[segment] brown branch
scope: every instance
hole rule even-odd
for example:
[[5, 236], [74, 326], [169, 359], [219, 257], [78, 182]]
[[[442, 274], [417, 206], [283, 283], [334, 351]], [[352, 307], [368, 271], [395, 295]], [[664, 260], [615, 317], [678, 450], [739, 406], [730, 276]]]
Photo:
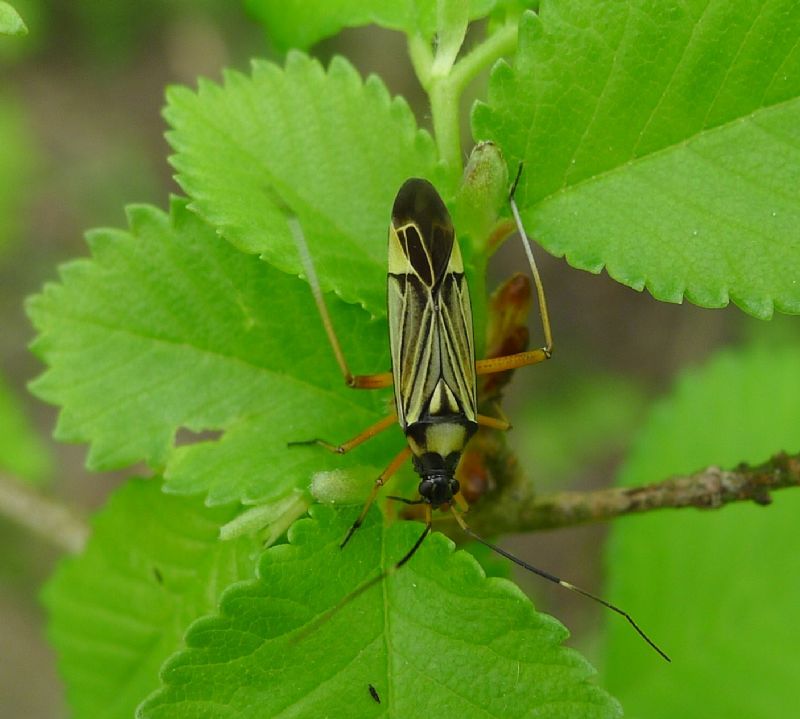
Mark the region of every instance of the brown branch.
[[[711, 467], [689, 475], [676, 476], [656, 483], [634, 487], [620, 487], [584, 492], [561, 492], [540, 496], [535, 495], [531, 484], [525, 480], [514, 455], [497, 432], [480, 432], [474, 450], [483, 452], [483, 462], [478, 462], [481, 476], [491, 475], [493, 487], [477, 500], [469, 515], [471, 526], [482, 533], [495, 534], [537, 531], [604, 521], [631, 514], [671, 508], [718, 509], [732, 502], [752, 501], [760, 505], [769, 505], [774, 490], [800, 486], [800, 454], [791, 455], [781, 452], [759, 465], [740, 464], [734, 471]], [[0, 513], [44, 538], [55, 546], [69, 553], [81, 552], [88, 536], [88, 527], [82, 518], [66, 506], [37, 492], [14, 478], [0, 473]], [[454, 522], [445, 515], [440, 518], [443, 526]]]
[[46, 497], [13, 477], [0, 473], [0, 516], [5, 516], [45, 539], [59, 549], [71, 554], [80, 552], [85, 545], [89, 532], [86, 522], [68, 507], [53, 499]]
[[[512, 481], [496, 500], [479, 503], [470, 515], [475, 526], [491, 533], [523, 532], [557, 528], [607, 520], [630, 514], [670, 508], [718, 509], [731, 502], [752, 501], [760, 505], [771, 504], [771, 491], [800, 485], [800, 456], [778, 453], [761, 465], [740, 464], [734, 471], [710, 467], [689, 475], [677, 476], [652, 484], [635, 487], [621, 487], [585, 492], [561, 492], [537, 497], [519, 481]], [[506, 455], [502, 465], [516, 475], [518, 470], [512, 457]]]
[[[770, 491], [800, 485], [800, 455], [777, 454], [761, 465], [753, 466], [742, 464], [730, 471], [712, 467], [684, 476], [678, 476], [644, 486], [612, 488], [587, 492], [563, 492], [542, 496], [536, 495], [502, 433], [481, 427], [464, 452], [457, 474], [463, 496], [471, 505], [470, 522], [475, 529], [487, 534], [536, 531], [603, 521], [630, 514], [662, 509], [692, 507], [703, 509], [717, 509], [731, 502], [752, 501], [765, 506], [771, 502]], [[491, 296], [488, 308], [487, 339], [487, 357], [497, 357], [524, 351], [528, 345], [527, 318], [531, 301], [530, 281], [523, 275], [515, 275], [502, 284]], [[490, 415], [499, 413], [504, 389], [512, 371], [479, 377], [480, 412]]]

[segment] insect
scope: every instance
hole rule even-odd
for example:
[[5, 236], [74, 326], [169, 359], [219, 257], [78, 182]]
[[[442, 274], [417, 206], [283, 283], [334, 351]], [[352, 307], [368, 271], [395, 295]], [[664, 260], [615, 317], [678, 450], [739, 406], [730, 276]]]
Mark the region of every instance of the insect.
[[379, 695], [376, 689], [372, 684], [368, 684], [368, 690], [371, 696], [376, 703], [380, 704], [381, 700]]
[[425, 507], [425, 529], [407, 553], [392, 567], [345, 598], [346, 603], [408, 562], [432, 530], [432, 509], [449, 509], [464, 533], [527, 570], [600, 603], [624, 617], [648, 644], [669, 662], [667, 655], [643, 632], [629, 614], [610, 603], [516, 557], [474, 533], [462, 516], [469, 509], [454, 474], [467, 443], [480, 426], [503, 431], [511, 427], [505, 419], [478, 414], [477, 377], [538, 363], [551, 358], [553, 342], [543, 285], [513, 196], [520, 172], [508, 196], [512, 213], [527, 256], [536, 287], [544, 338], [543, 347], [495, 358], [475, 361], [471, 304], [461, 254], [450, 214], [434, 186], [425, 179], [411, 178], [402, 185], [394, 202], [389, 226], [387, 296], [392, 372], [368, 375], [352, 375], [336, 336], [311, 259], [303, 243], [300, 247], [306, 273], [328, 337], [347, 386], [358, 389], [394, 388], [395, 410], [348, 441], [336, 446], [320, 438], [291, 444], [318, 444], [343, 455], [398, 422], [408, 442], [377, 478], [362, 510], [341, 543], [343, 549], [362, 523], [378, 492], [409, 458], [420, 479], [417, 499], [390, 497], [395, 500]]

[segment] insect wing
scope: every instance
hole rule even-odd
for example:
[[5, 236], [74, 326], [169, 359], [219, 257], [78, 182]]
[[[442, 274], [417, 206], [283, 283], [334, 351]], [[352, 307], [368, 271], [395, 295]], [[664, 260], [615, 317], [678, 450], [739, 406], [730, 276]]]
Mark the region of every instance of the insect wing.
[[388, 313], [396, 405], [399, 421], [404, 428], [428, 416], [460, 415], [476, 422], [476, 393], [472, 313], [462, 259], [448, 211], [433, 186], [425, 180], [411, 179], [402, 186], [395, 201], [389, 233]]

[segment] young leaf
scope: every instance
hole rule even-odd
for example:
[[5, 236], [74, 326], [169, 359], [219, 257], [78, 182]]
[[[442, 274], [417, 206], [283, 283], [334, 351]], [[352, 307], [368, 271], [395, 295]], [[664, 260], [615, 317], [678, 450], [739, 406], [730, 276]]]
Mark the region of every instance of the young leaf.
[[436, 33], [436, 48], [435, 59], [431, 71], [433, 75], [445, 76], [450, 72], [463, 44], [470, 18], [469, 13], [470, 9], [467, 0], [437, 0], [436, 5], [437, 20]]
[[0, 0], [0, 34], [20, 36], [28, 35], [28, 29], [18, 12], [7, 2]]
[[[738, 503], [710, 513], [685, 510], [630, 518], [615, 524], [609, 554], [612, 580], [607, 593], [625, 607], [636, 607], [652, 636], [661, 640], [674, 661], [667, 671], [615, 625], [609, 622], [608, 683], [632, 716], [693, 718], [735, 716], [757, 719], [791, 714], [797, 699], [795, 671], [800, 632], [794, 618], [800, 593], [800, 554], [797, 550], [797, 518], [800, 511], [800, 492], [791, 488], [774, 494], [770, 507]], [[783, 448], [789, 453], [800, 451], [800, 346], [781, 349], [763, 346], [741, 353], [723, 352], [706, 367], [683, 376], [673, 394], [651, 415], [623, 472], [621, 482], [629, 486], [714, 464], [732, 468], [742, 461], [759, 463]]]
[[167, 137], [177, 153], [172, 159], [180, 183], [192, 200], [192, 207], [241, 250], [257, 254], [281, 270], [296, 275], [303, 274], [291, 221], [299, 221], [325, 290], [333, 289], [348, 302], [359, 302], [375, 316], [385, 315], [386, 236], [394, 194], [409, 176], [434, 177], [437, 157], [429, 134], [419, 130], [405, 100], [391, 98], [380, 80], [372, 75], [365, 83], [343, 58], [335, 58], [326, 72], [316, 60], [291, 52], [283, 69], [268, 62], [254, 62], [252, 77], [229, 72], [222, 87], [203, 80], [197, 93], [178, 87], [170, 89], [165, 114], [173, 129]]
[[597, 4], [588, 0], [542, 1], [540, 15], [526, 14], [521, 24], [518, 53], [514, 68], [500, 63], [492, 73], [488, 103], [476, 108], [473, 119], [475, 137], [498, 141], [511, 164], [523, 160], [527, 168], [517, 197], [529, 227], [545, 247], [577, 267], [598, 273], [605, 266], [610, 276], [636, 289], [646, 288], [658, 299], [679, 303], [684, 297], [701, 306], [722, 307], [730, 300], [754, 316], [769, 317], [774, 310], [800, 313], [800, 245], [797, 234], [800, 218], [800, 100], [800, 5], [782, 0], [731, 3], [726, 0], [693, 0], [679, 4], [634, 1]]
[[[443, 0], [363, 0], [284, 0], [278, 3], [273, 0], [246, 0], [246, 6], [249, 12], [262, 23], [269, 37], [279, 50], [285, 51], [291, 48], [306, 49], [322, 39], [336, 34], [345, 27], [357, 27], [373, 23], [390, 29], [402, 31], [410, 35], [419, 34], [428, 39], [432, 38], [437, 27], [437, 6]], [[463, 0], [468, 6], [469, 18], [473, 20], [489, 15], [497, 0]]]
[[[381, 417], [385, 394], [355, 392], [344, 387], [307, 285], [235, 250], [177, 200], [170, 216], [148, 206], [129, 210], [130, 232], [99, 230], [88, 235], [93, 258], [64, 265], [61, 284], [50, 284], [28, 307], [40, 335], [33, 348], [50, 367], [31, 387], [41, 397], [63, 407], [56, 432], [61, 440], [91, 442], [88, 465], [101, 471], [144, 460], [153, 468], [167, 466], [167, 487], [172, 491], [189, 493], [208, 492], [209, 503], [283, 498], [292, 487], [307, 485], [313, 471], [348, 467], [354, 460], [313, 447], [287, 448], [287, 442], [321, 437], [341, 442]], [[385, 325], [369, 321], [364, 311], [329, 299], [335, 325], [348, 330], [345, 348], [355, 370], [382, 371], [389, 367]], [[392, 451], [380, 439], [356, 453], [358, 461], [384, 465]], [[224, 431], [221, 440], [197, 437], [194, 443], [174, 449], [177, 429]]]
[[48, 633], [59, 655], [59, 664], [75, 719], [119, 719], [131, 717], [137, 704], [158, 686], [158, 670], [163, 661], [180, 646], [181, 637], [189, 623], [214, 608], [223, 589], [230, 584], [253, 576], [261, 542], [246, 536], [230, 542], [219, 542], [218, 528], [235, 514], [235, 507], [208, 509], [199, 500], [165, 496], [157, 480], [131, 480], [115, 493], [94, 521], [94, 532], [83, 555], [65, 560], [45, 589], [44, 600], [50, 614]]
[[[453, 543], [434, 533], [407, 566], [362, 594], [316, 628], [311, 624], [358, 586], [401, 557], [419, 536], [421, 525], [401, 521], [385, 529], [376, 510], [343, 552], [338, 545], [354, 515], [317, 505], [311, 519], [297, 522], [290, 532], [290, 544], [274, 547], [263, 555], [257, 580], [231, 588], [222, 598], [219, 614], [196, 622], [186, 635], [187, 648], [168, 661], [162, 672], [163, 687], [139, 709], [140, 719], [194, 716], [315, 717], [435, 716], [441, 719], [480, 717], [619, 717], [619, 706], [607, 694], [587, 681], [593, 670], [577, 653], [560, 646], [567, 632], [552, 618], [536, 613], [521, 592], [506, 580], [485, 578], [476, 561], [465, 552], [453, 553]], [[381, 699], [380, 706], [369, 696], [368, 686], [373, 684]]]

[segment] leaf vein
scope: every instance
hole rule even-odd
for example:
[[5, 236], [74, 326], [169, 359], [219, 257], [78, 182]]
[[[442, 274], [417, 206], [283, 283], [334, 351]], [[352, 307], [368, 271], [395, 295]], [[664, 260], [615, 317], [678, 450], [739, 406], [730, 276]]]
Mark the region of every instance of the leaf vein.
[[647, 119], [641, 128], [638, 139], [632, 150], [632, 159], [638, 157], [639, 148], [650, 125], [661, 107], [664, 100], [675, 81], [679, 69], [687, 56], [687, 52], [694, 41], [697, 33], [700, 29], [704, 18], [711, 4], [712, 0], [707, 0], [706, 4], [696, 22], [692, 24], [692, 29], [686, 43], [681, 52], [674, 67], [667, 84], [664, 88], [658, 100], [654, 105]]

